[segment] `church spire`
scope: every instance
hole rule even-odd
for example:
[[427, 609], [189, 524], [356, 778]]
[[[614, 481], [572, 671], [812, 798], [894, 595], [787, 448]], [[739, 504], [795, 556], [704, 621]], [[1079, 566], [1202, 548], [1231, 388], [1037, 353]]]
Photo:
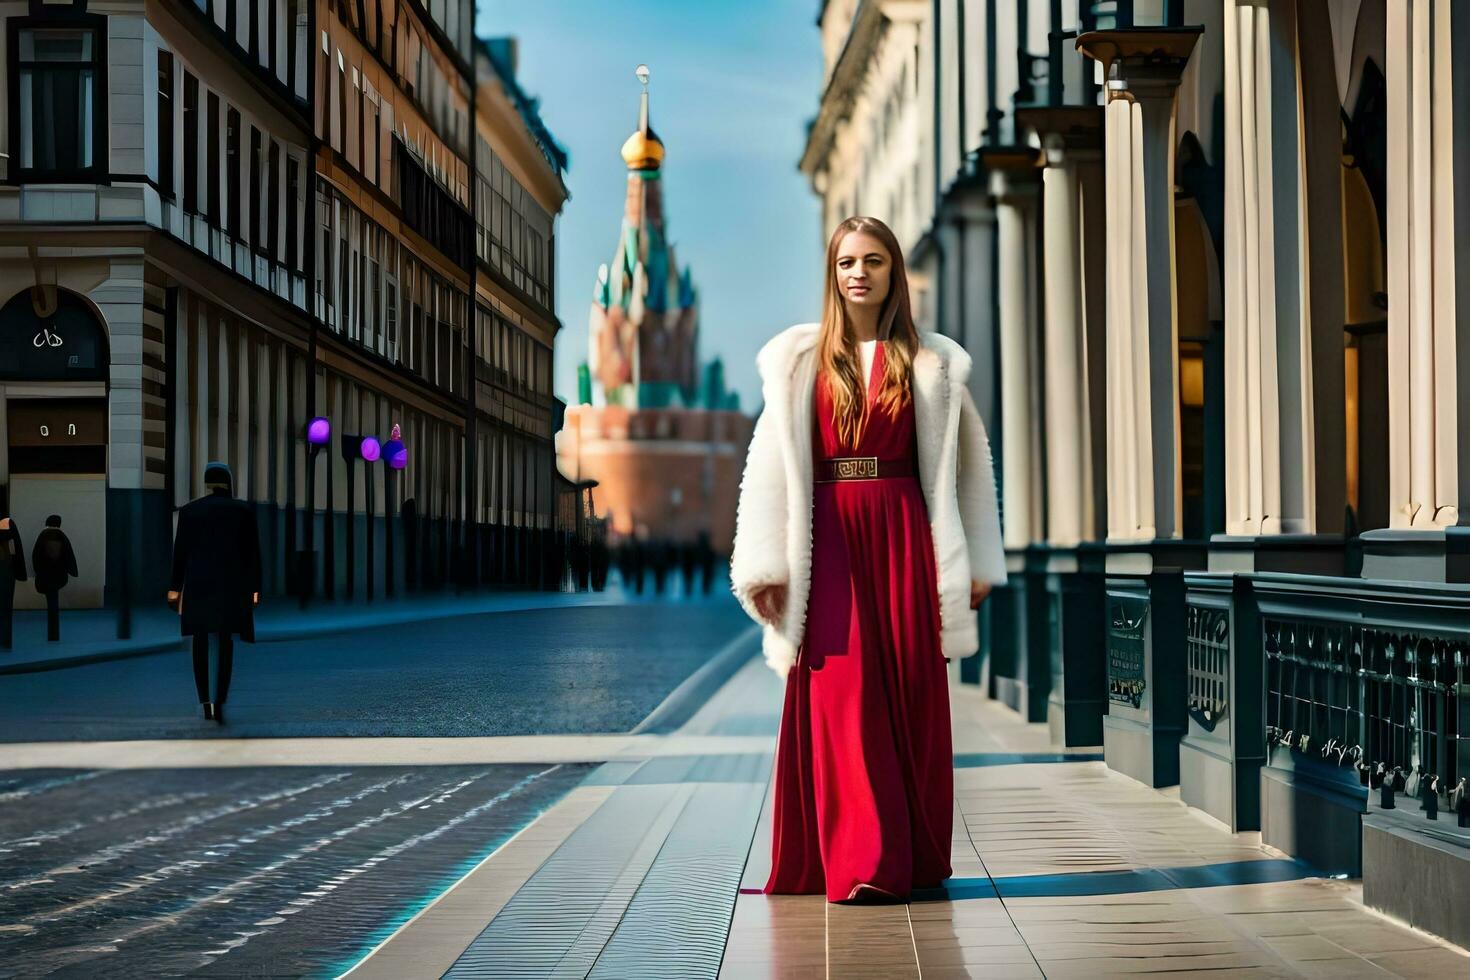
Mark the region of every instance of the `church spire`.
[[664, 146], [652, 128], [650, 122], [648, 85], [649, 71], [646, 65], [639, 64], [635, 73], [643, 87], [640, 102], [640, 115], [638, 128], [625, 142], [620, 153], [630, 170], [644, 171], [660, 169], [664, 154]]

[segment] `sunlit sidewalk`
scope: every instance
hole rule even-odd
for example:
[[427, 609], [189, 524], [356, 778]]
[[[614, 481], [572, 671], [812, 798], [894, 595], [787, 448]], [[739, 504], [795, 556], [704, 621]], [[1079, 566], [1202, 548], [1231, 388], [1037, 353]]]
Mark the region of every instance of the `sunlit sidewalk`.
[[346, 975], [354, 978], [550, 976], [867, 977], [1089, 977], [1127, 973], [1268, 977], [1470, 976], [1470, 955], [1362, 908], [1358, 882], [1317, 879], [1308, 867], [1263, 849], [1256, 833], [1233, 834], [1166, 795], [1112, 772], [1088, 753], [1057, 754], [1042, 726], [1030, 725], [966, 687], [954, 691], [957, 807], [953, 862], [955, 874], [944, 889], [918, 895], [909, 906], [831, 906], [820, 896], [768, 897], [759, 893], [768, 871], [770, 803], [767, 793], [781, 691], [779, 681], [753, 658], [679, 732], [631, 744], [387, 939]]

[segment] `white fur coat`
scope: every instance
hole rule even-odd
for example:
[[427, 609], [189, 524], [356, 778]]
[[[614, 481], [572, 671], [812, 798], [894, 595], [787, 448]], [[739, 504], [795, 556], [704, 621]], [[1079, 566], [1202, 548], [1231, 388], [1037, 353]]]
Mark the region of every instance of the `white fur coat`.
[[[753, 432], [740, 490], [731, 566], [732, 590], [750, 616], [764, 626], [763, 648], [766, 662], [783, 677], [794, 663], [804, 633], [811, 582], [813, 497], [812, 418], [819, 324], [801, 324], [788, 328], [766, 343], [756, 358], [763, 385], [764, 406]], [[976, 615], [969, 607], [971, 579], [1002, 585], [1007, 579], [988, 438], [967, 386], [972, 360], [960, 345], [943, 335], [923, 330], [911, 369], [919, 477], [931, 525], [939, 587], [942, 649], [946, 658], [968, 657], [979, 649]], [[762, 621], [752, 597], [761, 585], [787, 584], [787, 603], [781, 622]]]

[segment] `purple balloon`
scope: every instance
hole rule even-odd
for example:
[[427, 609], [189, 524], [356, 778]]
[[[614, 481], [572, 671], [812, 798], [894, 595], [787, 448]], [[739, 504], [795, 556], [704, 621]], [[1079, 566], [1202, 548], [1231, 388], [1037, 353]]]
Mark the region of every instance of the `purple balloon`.
[[330, 441], [331, 429], [331, 424], [328, 418], [322, 417], [315, 417], [307, 426], [307, 441], [314, 446], [324, 446]]
[[362, 439], [360, 449], [361, 457], [368, 462], [375, 462], [381, 457], [381, 445], [375, 437], [367, 436]]
[[406, 468], [408, 461], [408, 451], [402, 440], [392, 439], [382, 447], [383, 453], [391, 467], [397, 471]]

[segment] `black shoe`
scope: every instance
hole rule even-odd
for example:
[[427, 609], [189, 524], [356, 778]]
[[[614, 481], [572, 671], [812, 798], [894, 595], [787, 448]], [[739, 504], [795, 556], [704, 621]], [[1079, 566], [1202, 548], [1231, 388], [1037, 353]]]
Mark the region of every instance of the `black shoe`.
[[865, 905], [902, 903], [904, 899], [887, 891], [866, 883], [858, 883], [851, 891], [845, 900], [840, 904], [858, 904]]
[[204, 720], [215, 720], [215, 707], [213, 703], [207, 701], [202, 703], [203, 715]]

